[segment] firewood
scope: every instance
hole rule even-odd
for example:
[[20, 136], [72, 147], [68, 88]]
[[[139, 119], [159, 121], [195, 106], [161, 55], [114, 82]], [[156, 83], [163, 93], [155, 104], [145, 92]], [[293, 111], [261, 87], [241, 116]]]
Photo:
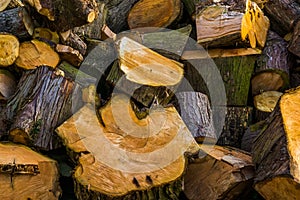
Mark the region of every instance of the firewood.
[[180, 92], [175, 94], [178, 101], [178, 106], [175, 108], [180, 111], [180, 115], [193, 136], [196, 138], [197, 142], [202, 143], [216, 143], [217, 139], [214, 127], [212, 113], [208, 97], [206, 95], [199, 92]]
[[4, 32], [8, 33], [13, 34], [20, 39], [26, 39], [30, 38], [33, 33], [34, 27], [33, 23], [28, 13], [24, 7], [17, 7], [12, 9], [11, 9], [0, 12], [0, 32]]
[[82, 56], [86, 55], [87, 45], [76, 33], [74, 33], [70, 30], [65, 32], [60, 33], [60, 36], [62, 44], [72, 47], [74, 49], [79, 51]]
[[225, 117], [225, 121], [223, 129], [219, 137], [218, 136], [218, 140], [217, 144], [223, 146], [230, 146], [238, 148], [240, 148], [242, 138], [244, 133], [250, 124], [252, 119], [252, 107], [227, 107], [227, 112]]
[[59, 37], [57, 33], [52, 31], [49, 29], [45, 28], [41, 28], [39, 27], [34, 29], [33, 38], [43, 38], [53, 42], [56, 44], [60, 43], [59, 42]]
[[0, 66], [4, 67], [12, 65], [15, 61], [19, 55], [19, 43], [18, 39], [14, 36], [9, 34], [0, 34]]
[[124, 37], [118, 41], [119, 52], [120, 62], [120, 67], [122, 71], [126, 74], [126, 78], [131, 81], [144, 85], [159, 86], [168, 86], [177, 84], [182, 80], [183, 74], [182, 64], [164, 57], [144, 46], [126, 37]]
[[238, 10], [230, 9], [230, 6], [224, 5], [215, 5], [209, 6], [197, 12], [196, 18], [197, 32], [197, 39], [198, 43], [205, 46], [216, 47], [228, 46], [245, 45], [243, 41], [244, 41], [248, 35], [248, 40], [252, 48], [256, 48], [256, 40], [260, 47], [264, 46], [269, 25], [269, 21], [268, 19], [257, 5], [256, 3], [247, 0], [246, 5], [245, 13]]
[[133, 6], [129, 13], [128, 18], [128, 24], [131, 30], [132, 29], [146, 27], [157, 28], [162, 27], [166, 27], [168, 26], [177, 19], [181, 12], [182, 7], [181, 2], [182, 1], [176, 0], [157, 0], [153, 1], [149, 0], [141, 0]]
[[288, 50], [295, 55], [299, 57], [300, 57], [300, 19], [297, 24], [294, 27], [293, 34], [291, 39], [289, 43]]
[[9, 133], [9, 137], [12, 141], [36, 147], [45, 150], [55, 149], [61, 145], [57, 137], [54, 133], [54, 129], [65, 120], [72, 115], [72, 111], [81, 106], [81, 91], [80, 86], [70, 79], [63, 77], [59, 70], [55, 70], [45, 66], [41, 66], [34, 70], [29, 70], [24, 73], [19, 82], [17, 91], [8, 102], [8, 120], [13, 121]]
[[0, 69], [0, 99], [6, 99], [6, 100], [11, 96], [13, 95], [16, 89], [16, 81], [14, 75], [7, 70], [3, 69]]
[[300, 89], [296, 88], [285, 93], [282, 97], [268, 120], [269, 120], [268, 124], [253, 142], [252, 151], [253, 162], [256, 167], [256, 172], [254, 186], [257, 191], [266, 199], [296, 199], [300, 196], [300, 192], [299, 188], [300, 184], [299, 179], [299, 152], [298, 148], [299, 140], [299, 108], [298, 110]]
[[7, 134], [9, 126], [9, 121], [7, 120], [6, 109], [7, 111], [6, 105], [7, 107], [7, 101], [1, 100], [0, 101], [0, 137], [1, 141], [5, 139], [6, 137], [7, 139]]
[[204, 200], [229, 199], [233, 200], [238, 199], [247, 199], [242, 197], [246, 192], [250, 190], [254, 176], [254, 170], [251, 158], [248, 154], [237, 149], [228, 148], [217, 146], [201, 145], [200, 148], [199, 157], [194, 159], [187, 167], [187, 171], [184, 177], [184, 192], [189, 200]]
[[58, 64], [60, 60], [60, 59], [57, 53], [46, 43], [35, 39], [31, 41], [26, 41], [22, 43], [21, 43], [20, 47], [19, 56], [16, 61], [15, 64], [19, 67], [26, 69], [34, 69], [39, 66], [44, 65], [46, 65], [55, 68]]
[[59, 184], [59, 173], [58, 169], [57, 162], [32, 150], [27, 147], [10, 143], [0, 143], [0, 155], [1, 159], [0, 164], [0, 182], [1, 186], [0, 191], [0, 199], [41, 199], [58, 200], [60, 196], [61, 192]]
[[10, 0], [10, 2], [8, 6], [7, 5], [7, 9], [12, 9], [13, 8], [25, 6], [22, 1], [23, 0]]
[[272, 112], [274, 109], [279, 99], [282, 94], [281, 92], [275, 91], [267, 91], [255, 96], [254, 99], [254, 105], [258, 110], [266, 112]]
[[243, 135], [241, 142], [241, 149], [250, 153], [252, 152], [252, 148], [253, 142], [255, 139], [260, 133], [267, 124], [268, 123], [267, 120], [263, 120], [249, 126]]
[[83, 60], [83, 56], [79, 53], [79, 51], [74, 49], [71, 47], [65, 45], [57, 44], [55, 49], [58, 54], [59, 54], [61, 59], [66, 61], [68, 62], [74, 66], [79, 67]]
[[[183, 153], [186, 151], [190, 153], [197, 151], [198, 147], [174, 107], [153, 109], [147, 117], [141, 120], [138, 119], [132, 109], [128, 98], [123, 95], [115, 95], [99, 112], [101, 123], [91, 105], [85, 106], [57, 129], [57, 133], [63, 140], [71, 155], [78, 164], [74, 173], [75, 185], [75, 193], [78, 199], [82, 199], [113, 198], [113, 197], [133, 199], [151, 196], [156, 199], [173, 199], [177, 198], [181, 189], [182, 173], [184, 172], [185, 164]], [[100, 150], [98, 146], [105, 148]], [[119, 163], [119, 159], [124, 160]], [[162, 156], [160, 151], [164, 152]], [[111, 157], [109, 152], [113, 153]]]
[[293, 0], [268, 0], [264, 7], [264, 9], [266, 13], [269, 17], [271, 21], [271, 25], [273, 30], [274, 30], [281, 35], [285, 35], [291, 31], [294, 25], [294, 23], [298, 21], [300, 14], [300, 5], [298, 4]]
[[251, 80], [252, 90], [252, 95], [256, 95], [262, 92], [267, 91], [274, 91], [283, 90], [287, 88], [289, 84], [289, 70], [291, 66], [291, 61], [289, 58], [287, 47], [287, 43], [279, 36], [276, 33], [269, 31], [266, 45], [262, 53], [257, 60], [257, 65], [255, 69], [255, 73]]
[[9, 4], [11, 0], [0, 0], [0, 12], [6, 9], [6, 8]]

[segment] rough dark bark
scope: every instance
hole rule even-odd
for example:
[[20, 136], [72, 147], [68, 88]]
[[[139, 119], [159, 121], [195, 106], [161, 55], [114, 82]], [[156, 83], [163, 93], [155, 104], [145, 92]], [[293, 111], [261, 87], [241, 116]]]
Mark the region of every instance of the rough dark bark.
[[212, 113], [209, 100], [207, 96], [199, 92], [180, 92], [175, 94], [179, 105], [175, 107], [179, 112], [183, 120], [189, 129], [194, 138], [196, 138], [197, 142], [206, 143], [204, 144], [211, 143], [216, 143], [217, 139], [214, 127]]
[[72, 32], [73, 31], [71, 31], [67, 33], [66, 32], [67, 36], [66, 38], [61, 37], [61, 40], [63, 44], [71, 47], [79, 51], [81, 55], [85, 56], [87, 49], [87, 45], [77, 34]]
[[34, 27], [33, 28], [33, 23], [25, 8], [23, 7], [19, 7], [8, 10], [7, 10], [0, 12], [0, 32], [4, 32], [13, 34], [20, 39], [24, 40], [25, 39], [29, 39], [33, 33]]
[[241, 149], [243, 150], [251, 153], [252, 152], [252, 148], [253, 142], [255, 139], [263, 129], [266, 125], [268, 123], [264, 120], [263, 120], [249, 126], [243, 135], [241, 142]]
[[289, 58], [289, 54], [287, 48], [287, 42], [275, 33], [276, 32], [269, 31], [267, 40], [266, 45], [261, 55], [257, 60], [257, 64], [254, 75], [251, 80], [252, 88], [252, 95], [256, 95], [262, 92], [267, 91], [275, 91], [282, 90], [286, 89], [289, 85], [289, 70], [292, 64]]
[[245, 131], [251, 123], [252, 117], [252, 108], [250, 107], [227, 107], [227, 111], [225, 119], [225, 122], [221, 135], [219, 136], [217, 144], [223, 146], [230, 146], [238, 148], [240, 148], [241, 144], [241, 141]]
[[300, 19], [295, 26], [293, 28], [293, 34], [291, 39], [289, 43], [288, 50], [295, 55], [299, 57], [300, 57]]
[[54, 129], [72, 115], [72, 107], [80, 107], [81, 95], [77, 95], [73, 99], [73, 92], [76, 94], [80, 94], [80, 86], [73, 81], [67, 79], [59, 74], [59, 71], [55, 71], [45, 66], [43, 66], [33, 70], [25, 72], [19, 82], [18, 89], [9, 101], [7, 107], [8, 120], [12, 121], [12, 125], [9, 133], [9, 137], [13, 142], [18, 142], [46, 150], [54, 149], [60, 146], [58, 138], [54, 132]]

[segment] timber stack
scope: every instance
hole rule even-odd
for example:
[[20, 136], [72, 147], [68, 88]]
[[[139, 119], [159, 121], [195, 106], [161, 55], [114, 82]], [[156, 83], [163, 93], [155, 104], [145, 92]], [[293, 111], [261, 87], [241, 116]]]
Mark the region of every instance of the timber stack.
[[300, 0], [292, 0], [86, 0], [0, 0], [0, 199], [77, 199], [81, 200], [112, 199], [186, 199], [194, 200], [221, 199], [297, 199], [300, 195], [299, 125], [300, 85]]

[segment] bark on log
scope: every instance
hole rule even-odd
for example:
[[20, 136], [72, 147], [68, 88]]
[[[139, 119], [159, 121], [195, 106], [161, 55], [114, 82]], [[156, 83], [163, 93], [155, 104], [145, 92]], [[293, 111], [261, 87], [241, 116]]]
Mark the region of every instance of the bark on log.
[[19, 57], [16, 59], [15, 64], [19, 67], [26, 69], [34, 69], [38, 67], [38, 66], [45, 65], [55, 68], [58, 64], [60, 60], [59, 55], [46, 43], [45, 42], [34, 39], [34, 40], [21, 43], [19, 50]]
[[287, 48], [287, 43], [279, 36], [276, 33], [269, 31], [267, 42], [265, 47], [262, 53], [259, 57], [257, 61], [257, 65], [255, 71], [255, 73], [251, 80], [252, 88], [252, 95], [256, 95], [262, 92], [267, 91], [274, 91], [283, 90], [287, 88], [289, 84], [289, 70], [292, 64], [289, 58], [289, 54]]
[[225, 122], [221, 135], [219, 136], [217, 144], [223, 146], [230, 146], [238, 148], [240, 148], [241, 144], [241, 141], [244, 133], [250, 124], [252, 119], [252, 108], [250, 107], [227, 107], [227, 111], [225, 119]]
[[[128, 16], [128, 20], [127, 21], [130, 28], [130, 29], [141, 28], [152, 28], [156, 29], [162, 27], [166, 27], [170, 25], [175, 20], [180, 16], [182, 8], [181, 1], [179, 0], [157, 0], [153, 1], [149, 0], [141, 0], [134, 5], [130, 11]], [[142, 29], [145, 30], [147, 29]]]
[[[142, 120], [138, 120], [133, 111], [129, 102], [124, 95], [117, 95], [112, 97], [111, 101], [104, 107], [100, 109], [99, 114], [101, 118], [101, 123], [91, 105], [87, 105], [74, 115], [57, 129], [58, 134], [62, 138], [72, 157], [76, 160], [78, 165], [74, 173], [75, 185], [75, 192], [78, 199], [109, 199], [113, 198], [120, 199], [135, 199], [149, 197], [155, 199], [177, 199], [181, 189], [181, 177], [184, 170], [185, 161], [182, 153], [186, 151], [191, 153], [196, 151], [199, 147], [195, 142], [174, 107], [154, 109], [147, 117]], [[160, 150], [164, 150], [164, 155], [173, 155], [171, 156], [161, 156]], [[174, 147], [172, 142], [177, 140], [179, 139]], [[102, 146], [102, 151], [95, 147], [97, 146]], [[107, 152], [113, 153], [112, 157]], [[119, 158], [124, 161], [118, 162]], [[139, 162], [133, 162], [134, 159]], [[107, 148], [108, 152], [103, 148]]]
[[243, 135], [241, 142], [241, 149], [243, 150], [251, 153], [252, 151], [253, 142], [255, 139], [263, 129], [266, 125], [267, 124], [266, 120], [263, 120], [249, 126]]
[[18, 39], [14, 36], [9, 34], [0, 34], [0, 65], [1, 67], [5, 67], [13, 64], [19, 55], [19, 43]]
[[3, 100], [0, 100], [0, 139], [1, 141], [6, 139], [7, 137], [7, 133], [9, 126], [10, 123], [9, 122], [7, 119], [6, 110], [7, 110], [6, 105], [7, 107], [7, 102]]
[[232, 200], [239, 199], [246, 199], [242, 197], [251, 188], [254, 175], [254, 168], [250, 156], [244, 152], [237, 149], [234, 149], [217, 146], [200, 145], [199, 157], [194, 160], [188, 165], [186, 173], [184, 177], [184, 192], [189, 200], [204, 200], [211, 199], [209, 200], [226, 199]]
[[14, 35], [20, 39], [26, 39], [30, 38], [33, 33], [34, 28], [33, 23], [28, 13], [24, 7], [18, 7], [13, 9], [7, 10], [0, 12], [0, 32], [4, 32], [9, 33]]
[[299, 57], [300, 57], [300, 19], [295, 26], [293, 28], [293, 34], [291, 39], [289, 43], [288, 50], [295, 55]]
[[[54, 133], [54, 129], [65, 120], [72, 115], [72, 108], [80, 107], [81, 97], [80, 92], [80, 86], [74, 82], [60, 75], [58, 70], [55, 71], [43, 65], [35, 70], [27, 71], [25, 72], [19, 82], [17, 91], [8, 102], [8, 119], [13, 122], [9, 133], [9, 137], [12, 141], [25, 144], [30, 146], [34, 146], [41, 149], [48, 150], [54, 149], [60, 146], [58, 138]], [[78, 96], [74, 96], [73, 94], [79, 94]]]
[[59, 184], [59, 176], [58, 167], [56, 161], [48, 158], [26, 147], [19, 145], [8, 143], [0, 143], [0, 155], [1, 159], [0, 164], [0, 199], [41, 199], [58, 200], [61, 193], [61, 190]]
[[290, 32], [294, 26], [294, 23], [298, 21], [299, 20], [300, 12], [300, 6], [293, 0], [270, 0], [265, 4], [264, 9], [266, 13], [270, 19], [271, 23], [272, 29], [279, 33], [280, 35], [284, 35]]
[[206, 144], [211, 143], [216, 143], [217, 139], [214, 127], [212, 115], [212, 111], [210, 105], [209, 99], [206, 95], [199, 92], [180, 92], [175, 94], [178, 102], [176, 109], [179, 111], [180, 115], [191, 133], [198, 143], [202, 143]]
[[66, 61], [70, 63], [70, 64], [74, 66], [79, 67], [80, 65], [83, 61], [83, 57], [78, 50], [76, 50], [69, 46], [58, 44], [57, 44], [55, 49], [58, 54], [59, 54], [61, 59]]
[[72, 48], [77, 50], [81, 53], [80, 54], [84, 56], [86, 53], [87, 49], [87, 45], [77, 34], [72, 32], [73, 31], [68, 31], [60, 34], [62, 42], [62, 44], [72, 47]]
[[253, 161], [256, 167], [256, 174], [254, 188], [266, 199], [296, 199], [300, 196], [300, 192], [299, 188], [300, 184], [299, 179], [299, 152], [298, 148], [299, 140], [299, 129], [298, 124], [299, 108], [299, 99], [300, 89], [296, 88], [289, 91], [282, 96], [280, 102], [271, 115], [267, 125], [254, 141], [252, 151]]

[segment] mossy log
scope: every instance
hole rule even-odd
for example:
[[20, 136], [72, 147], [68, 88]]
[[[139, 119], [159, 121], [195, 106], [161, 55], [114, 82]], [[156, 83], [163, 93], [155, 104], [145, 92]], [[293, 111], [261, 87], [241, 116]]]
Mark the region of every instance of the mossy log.
[[[64, 77], [62, 73], [58, 70], [54, 70], [46, 66], [42, 66], [34, 70], [26, 71], [22, 76], [18, 84], [16, 93], [11, 98], [8, 102], [7, 109], [8, 118], [12, 123], [9, 133], [10, 140], [30, 146], [34, 146], [41, 149], [46, 150], [54, 149], [60, 146], [58, 138], [54, 133], [54, 129], [65, 120], [72, 115], [72, 108], [80, 107], [81, 98], [80, 91], [81, 93], [80, 86], [73, 81]], [[79, 95], [73, 95], [73, 93]]]
[[0, 143], [0, 185], [1, 183], [0, 191], [0, 199], [41, 199], [58, 200], [60, 196], [61, 192], [59, 184], [59, 175], [57, 163], [56, 161], [46, 157], [34, 151], [27, 147], [10, 143]]
[[4, 32], [9, 33], [14, 35], [20, 39], [29, 39], [33, 33], [34, 29], [34, 26], [32, 20], [29, 15], [27, 11], [24, 7], [18, 7], [11, 9], [0, 12], [0, 32]]
[[289, 85], [289, 70], [292, 64], [289, 58], [289, 54], [287, 48], [287, 42], [282, 38], [274, 32], [269, 31], [267, 40], [265, 48], [263, 50], [262, 54], [258, 57], [254, 75], [251, 80], [252, 90], [252, 95], [256, 95], [262, 92], [267, 91], [275, 91], [282, 90], [286, 89]]
[[137, 118], [131, 106], [129, 97], [122, 95], [114, 95], [110, 101], [103, 107], [99, 111], [100, 122], [97, 116], [98, 111], [95, 112], [93, 105], [88, 104], [81, 109], [67, 121], [57, 128], [58, 135], [62, 138], [72, 157], [78, 165], [74, 173], [75, 189], [75, 193], [78, 199], [137, 199], [141, 198], [166, 199], [178, 199], [179, 194], [182, 189], [181, 181], [185, 166], [184, 152], [194, 153], [198, 150], [198, 146], [174, 107], [164, 108], [153, 108], [150, 112], [148, 116], [141, 120]]
[[254, 187], [265, 199], [296, 199], [300, 196], [299, 167], [299, 123], [299, 99], [300, 89], [296, 88], [285, 93], [281, 98], [275, 109], [272, 113], [266, 126], [260, 133], [253, 142], [252, 151], [253, 162], [256, 167], [256, 171]]
[[184, 192], [189, 200], [204, 200], [211, 199], [209, 200], [226, 199], [230, 200], [241, 199], [245, 199], [246, 194], [252, 186], [254, 175], [254, 168], [252, 163], [251, 156], [241, 150], [217, 146], [200, 145], [199, 157], [190, 162], [187, 168], [187, 171], [184, 177]]

